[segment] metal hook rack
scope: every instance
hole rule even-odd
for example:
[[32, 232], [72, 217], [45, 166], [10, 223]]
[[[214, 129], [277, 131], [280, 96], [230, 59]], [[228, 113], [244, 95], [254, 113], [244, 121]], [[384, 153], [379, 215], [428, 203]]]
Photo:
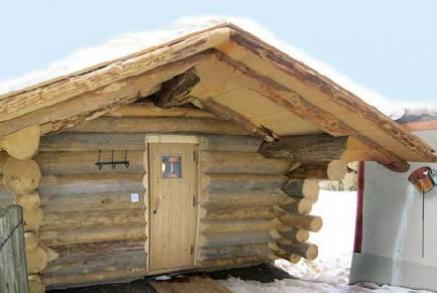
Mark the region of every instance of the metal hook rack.
[[115, 160], [115, 150], [112, 150], [111, 161], [101, 161], [101, 156], [102, 152], [100, 149], [98, 153], [98, 158], [96, 163], [94, 164], [99, 168], [97, 169], [102, 170], [104, 165], [111, 165], [112, 169], [115, 169], [117, 165], [123, 165], [127, 168], [129, 168], [130, 163], [129, 162], [127, 159], [127, 150], [124, 151], [124, 160]]

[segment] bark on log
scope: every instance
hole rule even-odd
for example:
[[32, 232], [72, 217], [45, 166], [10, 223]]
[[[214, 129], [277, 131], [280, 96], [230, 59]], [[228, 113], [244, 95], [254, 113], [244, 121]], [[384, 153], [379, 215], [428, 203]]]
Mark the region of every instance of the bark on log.
[[291, 225], [291, 226], [305, 230], [308, 230], [314, 232], [318, 232], [321, 228], [323, 223], [321, 218], [319, 216], [305, 215], [298, 215], [290, 214], [286, 213], [281, 216], [279, 216], [280, 221], [284, 223], [284, 225]]
[[213, 119], [181, 118], [149, 118], [135, 117], [123, 118], [104, 117], [95, 119], [70, 128], [67, 130], [70, 132], [76, 132], [127, 133], [191, 133], [214, 134], [241, 135], [247, 134], [239, 126], [232, 122]]
[[[266, 207], [262, 206], [258, 207], [240, 207], [228, 206], [225, 207], [206, 209], [206, 215], [202, 218], [205, 220], [237, 220], [260, 219], [272, 219], [276, 216], [275, 210], [272, 206]], [[230, 205], [233, 203], [229, 203]]]
[[283, 226], [281, 222], [273, 220], [253, 220], [224, 220], [218, 221], [202, 220], [200, 227], [200, 232], [209, 234], [218, 233], [246, 232], [263, 231], [268, 231], [272, 230], [279, 229]]
[[205, 151], [220, 151], [227, 152], [225, 151], [238, 152], [257, 152], [259, 147], [262, 143], [262, 139], [254, 136], [241, 136], [219, 135], [206, 135], [201, 137], [200, 144], [200, 150]]
[[96, 151], [100, 150], [105, 151], [119, 150], [136, 151], [145, 151], [144, 137], [143, 133], [134, 134], [136, 133], [60, 133], [41, 137], [40, 152], [63, 152]]
[[262, 243], [266, 243], [270, 242], [274, 240], [269, 231], [259, 231], [255, 232], [240, 232], [218, 233], [202, 233], [199, 237], [199, 247], [219, 248], [227, 246], [240, 245]]
[[217, 119], [222, 120], [222, 119], [209, 112], [196, 108], [193, 106], [189, 106], [169, 108], [162, 108], [155, 106], [151, 101], [146, 103], [138, 103], [122, 106], [107, 113], [103, 116], [114, 117], [174, 117], [197, 118], [204, 118]]
[[267, 244], [264, 243], [260, 244], [254, 244], [231, 246], [227, 247], [215, 248], [201, 248], [199, 254], [199, 260], [203, 260], [226, 259], [242, 257], [255, 256], [265, 256], [269, 254], [270, 250]]
[[7, 151], [10, 156], [17, 159], [21, 160], [25, 160], [30, 159], [37, 153], [40, 141], [40, 125], [33, 125], [10, 134], [4, 137], [0, 141], [0, 149], [2, 148]]
[[211, 98], [206, 99], [201, 101], [202, 106], [207, 110], [222, 118], [226, 120], [231, 120], [244, 129], [250, 134], [261, 137], [264, 141], [268, 142], [272, 142], [280, 137], [271, 130], [266, 128], [261, 125], [257, 125], [253, 123], [247, 118], [240, 113], [224, 105], [217, 102]]
[[145, 240], [145, 231], [144, 224], [139, 225], [124, 225], [108, 227], [104, 229], [99, 228], [89, 228], [55, 231], [42, 231], [40, 234], [40, 241], [49, 246], [55, 248], [60, 246], [83, 243], [128, 240]]
[[217, 191], [209, 192], [204, 194], [206, 201], [203, 205], [206, 209], [211, 209], [223, 207], [249, 207], [254, 206], [258, 207], [279, 205], [295, 201], [289, 197], [283, 192], [279, 189], [274, 189], [268, 190], [230, 191]]
[[272, 159], [268, 159], [257, 153], [237, 152], [205, 151], [200, 153], [201, 164], [200, 164], [202, 172], [213, 173], [234, 173], [257, 174], [271, 174], [280, 175], [284, 174], [289, 170], [290, 164], [289, 160]]
[[347, 164], [339, 160], [328, 162], [304, 163], [286, 175], [291, 178], [298, 179], [312, 178], [317, 179], [327, 179], [333, 181], [340, 180], [344, 178], [347, 173]]
[[12, 190], [17, 194], [27, 193], [36, 189], [38, 186], [41, 179], [41, 173], [38, 165], [35, 161], [31, 160], [18, 160], [13, 158], [9, 158], [5, 165], [4, 170], [3, 180], [6, 186]]
[[303, 215], [308, 214], [311, 212], [313, 204], [312, 200], [307, 198], [303, 198], [301, 199], [297, 199], [294, 201], [289, 203], [283, 204], [279, 206], [280, 210], [288, 212], [294, 214], [299, 214]]
[[[102, 212], [116, 210], [145, 209], [143, 197], [143, 192], [131, 192], [127, 191], [117, 192], [88, 193], [74, 194], [55, 194], [49, 195], [41, 194], [41, 206], [46, 213], [81, 212], [90, 212], [98, 210]], [[131, 193], [138, 193], [139, 198], [139, 202], [131, 202]]]
[[301, 257], [301, 256], [294, 254], [289, 254], [285, 252], [281, 251], [272, 251], [269, 255], [269, 257], [271, 260], [284, 259], [292, 263], [292, 264], [296, 264], [300, 261]]
[[287, 227], [287, 228], [278, 229], [274, 230], [271, 231], [271, 234], [274, 239], [281, 240], [289, 240], [293, 242], [306, 242], [309, 238], [309, 232], [305, 230], [296, 228], [291, 228]]
[[296, 243], [288, 244], [274, 243], [273, 245], [269, 245], [272, 250], [277, 251], [282, 251], [287, 253], [288, 254], [295, 254], [309, 260], [314, 260], [318, 255], [318, 248], [316, 245], [308, 243]]
[[319, 185], [319, 181], [314, 179], [290, 179], [282, 186], [282, 190], [288, 195], [292, 197], [304, 198], [308, 198], [314, 202], [317, 201], [320, 189]]
[[193, 87], [200, 82], [200, 78], [196, 74], [195, 70], [193, 68], [181, 74], [176, 76], [169, 80], [162, 83], [160, 91], [159, 91], [154, 95], [153, 100], [156, 105], [160, 107], [167, 108], [179, 106], [190, 102], [193, 98], [189, 96], [190, 93]]
[[92, 193], [111, 192], [132, 192], [143, 193], [144, 189], [142, 184], [143, 174], [94, 174], [88, 175], [84, 175], [49, 176], [43, 177], [38, 188], [41, 197], [51, 195], [74, 194]]
[[49, 264], [44, 271], [44, 275], [51, 276], [76, 275], [91, 272], [107, 272], [126, 269], [128, 268], [146, 266], [146, 255], [143, 248], [138, 250], [112, 252], [110, 257], [87, 257], [85, 262], [82, 258], [82, 260], [77, 260], [69, 262], [58, 263]]
[[199, 266], [202, 267], [208, 268], [209, 267], [225, 267], [240, 266], [246, 264], [253, 264], [262, 263], [268, 261], [268, 257], [266, 254], [265, 256], [261, 255], [263, 256], [252, 256], [235, 258], [225, 259], [204, 260], [199, 262]]
[[236, 174], [204, 174], [201, 180], [202, 190], [211, 192], [216, 191], [225, 191], [223, 190], [233, 191], [248, 190], [248, 189], [252, 190], [271, 189], [280, 188], [287, 180], [286, 176], [274, 175], [258, 175]]
[[72, 284], [97, 283], [102, 282], [115, 281], [130, 280], [137, 277], [143, 277], [149, 273], [144, 265], [137, 268], [129, 268], [125, 269], [106, 272], [96, 272], [80, 274], [72, 275], [53, 276], [47, 275], [48, 276], [43, 275], [43, 282], [49, 286], [52, 285], [61, 284], [65, 285]]
[[106, 227], [110, 227], [114, 225], [131, 225], [145, 223], [144, 214], [144, 209], [132, 209], [128, 210], [119, 210], [103, 211], [99, 210], [84, 212], [85, 211], [54, 213], [46, 213], [40, 231], [60, 230], [93, 227], [101, 227], [103, 230]]
[[[99, 151], [89, 152], [42, 152], [34, 159], [39, 165], [43, 176], [53, 175], [93, 174], [122, 173], [144, 173], [143, 156], [145, 151], [127, 151], [122, 150], [118, 151], [102, 151], [99, 156]], [[114, 168], [110, 165], [103, 165], [101, 170], [96, 164], [100, 158], [100, 162], [122, 161], [127, 160], [129, 164], [128, 168], [123, 164], [118, 165]]]
[[336, 137], [326, 134], [318, 134], [316, 135], [302, 135], [282, 137], [278, 140], [273, 142], [263, 142], [259, 150], [260, 153], [269, 158], [285, 158], [296, 161], [305, 162], [309, 161], [313, 162], [339, 160], [345, 151], [348, 137]]
[[[1, 151], [0, 149], [0, 175], [4, 174], [3, 173], [4, 167], [6, 163], [9, 158], [9, 156], [7, 152], [5, 151]], [[3, 176], [0, 176], [0, 180], [1, 178]], [[1, 180], [0, 183], [1, 185]]]

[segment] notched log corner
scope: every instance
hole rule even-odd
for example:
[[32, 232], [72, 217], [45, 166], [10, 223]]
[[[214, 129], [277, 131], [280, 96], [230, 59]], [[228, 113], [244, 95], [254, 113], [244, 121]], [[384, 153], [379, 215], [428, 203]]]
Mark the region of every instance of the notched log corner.
[[152, 98], [153, 103], [158, 106], [163, 108], [167, 108], [179, 106], [189, 102], [194, 98], [190, 94], [192, 88], [200, 82], [200, 78], [197, 75], [194, 68], [192, 68], [182, 74], [176, 76], [166, 82], [162, 83], [161, 90], [155, 94]]

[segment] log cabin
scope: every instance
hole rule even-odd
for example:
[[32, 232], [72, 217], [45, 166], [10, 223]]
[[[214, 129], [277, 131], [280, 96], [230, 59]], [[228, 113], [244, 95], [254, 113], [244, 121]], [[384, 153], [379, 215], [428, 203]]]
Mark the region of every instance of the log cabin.
[[323, 220], [310, 212], [317, 199], [320, 180], [340, 180], [346, 173], [346, 163], [353, 161], [375, 161], [392, 172], [406, 172], [409, 161], [435, 161], [434, 151], [417, 137], [346, 89], [304, 64], [230, 23], [223, 23], [148, 49], [0, 96], [0, 172], [3, 184], [0, 188], [0, 208], [14, 202], [24, 208], [26, 252], [30, 285], [34, 293], [52, 288], [128, 280], [147, 276], [190, 270], [208, 270], [256, 264], [283, 258], [296, 263], [300, 258], [315, 259], [318, 253], [317, 245], [308, 241], [309, 233], [320, 231]]

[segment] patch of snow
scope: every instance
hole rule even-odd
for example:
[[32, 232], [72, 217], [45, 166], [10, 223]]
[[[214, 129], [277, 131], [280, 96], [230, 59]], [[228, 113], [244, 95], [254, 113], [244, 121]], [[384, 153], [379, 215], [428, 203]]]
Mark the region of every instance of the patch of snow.
[[[321, 216], [323, 219], [323, 225], [321, 230], [316, 233], [311, 233], [309, 241], [318, 245], [319, 249], [319, 255], [317, 259], [313, 261], [308, 261], [303, 259], [297, 264], [292, 264], [285, 260], [277, 260], [275, 265], [286, 271], [291, 275], [303, 280], [323, 282], [337, 284], [347, 284], [349, 280], [349, 275], [352, 261], [355, 225], [357, 196], [357, 192], [340, 191], [330, 191], [321, 189], [318, 201], [313, 207], [312, 214]], [[336, 209], [331, 208], [336, 206]]]
[[385, 285], [380, 287], [374, 284], [362, 284], [366, 286], [354, 285], [336, 285], [319, 282], [310, 282], [294, 279], [277, 280], [271, 283], [262, 283], [254, 281], [244, 281], [238, 278], [231, 277], [226, 280], [218, 281], [223, 285], [235, 293], [279, 293], [283, 292], [304, 293], [312, 292], [335, 293], [345, 293], [349, 292], [358, 293], [382, 292], [387, 293], [409, 293], [420, 292], [424, 293], [430, 291], [414, 290], [404, 288], [387, 286]]
[[200, 16], [202, 17], [187, 17], [179, 19], [166, 28], [123, 34], [105, 43], [100, 46], [80, 49], [61, 60], [50, 64], [46, 69], [36, 70], [23, 76], [6, 80], [0, 82], [0, 94], [6, 93], [24, 88], [33, 84], [71, 73], [102, 62], [112, 60], [143, 49], [166, 42], [186, 34], [201, 30], [223, 22], [231, 22], [252, 33], [263, 40], [288, 54], [292, 57], [306, 64], [315, 70], [329, 78], [375, 107], [393, 119], [399, 119], [403, 114], [403, 108], [382, 95], [354, 82], [344, 75], [340, 74], [327, 65], [306, 54], [301, 50], [282, 41], [273, 34], [251, 19], [239, 17]]

